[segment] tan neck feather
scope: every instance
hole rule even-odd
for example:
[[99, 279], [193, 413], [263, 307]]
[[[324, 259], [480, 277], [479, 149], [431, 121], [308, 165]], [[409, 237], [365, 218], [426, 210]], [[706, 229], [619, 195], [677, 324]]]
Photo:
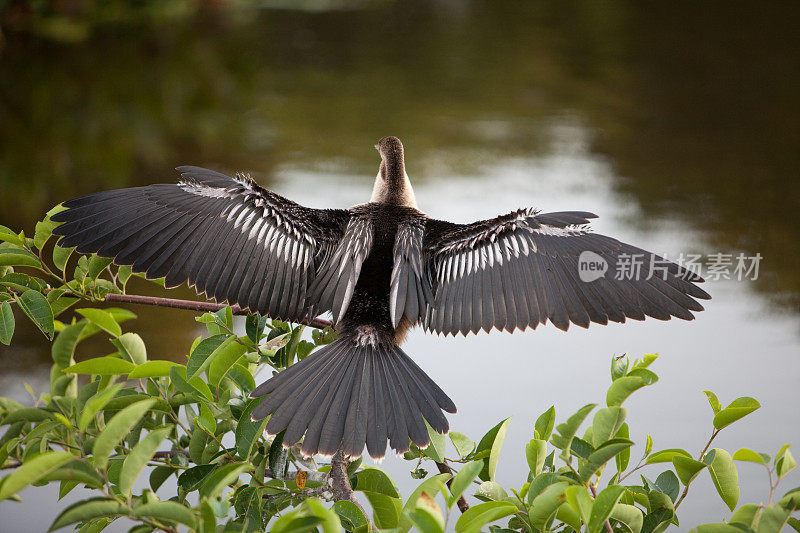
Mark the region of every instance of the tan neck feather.
[[417, 208], [416, 199], [408, 175], [403, 171], [403, 178], [397, 183], [391, 184], [381, 176], [380, 170], [376, 178], [370, 202], [382, 203]]

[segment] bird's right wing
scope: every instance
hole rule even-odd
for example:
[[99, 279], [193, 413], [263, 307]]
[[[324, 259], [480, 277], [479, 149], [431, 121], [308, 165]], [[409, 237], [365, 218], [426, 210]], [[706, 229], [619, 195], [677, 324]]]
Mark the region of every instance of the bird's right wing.
[[709, 295], [695, 284], [704, 281], [701, 277], [656, 255], [609, 237], [593, 233], [586, 226], [594, 214], [583, 212], [564, 212], [541, 214], [525, 209], [492, 219], [463, 225], [430, 219], [426, 221], [424, 247], [435, 296], [422, 321], [425, 328], [441, 333], [465, 333], [496, 328], [511, 331], [549, 322], [566, 331], [571, 322], [586, 328], [591, 323], [624, 322], [626, 318], [641, 320], [648, 316], [668, 321], [673, 316], [689, 320], [693, 318], [692, 312], [704, 310], [696, 299], [709, 299]]
[[[53, 216], [53, 221], [62, 222], [53, 233], [63, 236], [59, 246], [76, 247], [79, 252], [113, 257], [116, 264], [133, 266], [133, 272], [144, 272], [149, 279], [164, 277], [166, 286], [171, 287], [187, 281], [200, 293], [266, 315], [287, 320], [297, 320], [330, 310], [338, 303], [335, 319], [343, 312], [352, 292], [352, 285], [338, 282], [340, 275], [348, 279], [357, 273], [370, 245], [364, 226], [368, 221], [352, 219], [347, 210], [321, 210], [306, 208], [261, 187], [248, 177], [238, 175], [232, 178], [211, 170], [187, 166], [179, 168], [183, 176], [178, 185], [166, 184], [101, 192], [65, 202], [67, 209]], [[314, 281], [324, 277], [325, 283]]]

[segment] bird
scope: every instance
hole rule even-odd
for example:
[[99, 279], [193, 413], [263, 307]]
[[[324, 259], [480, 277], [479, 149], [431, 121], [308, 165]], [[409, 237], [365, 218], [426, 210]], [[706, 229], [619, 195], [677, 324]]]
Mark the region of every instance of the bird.
[[[370, 201], [345, 209], [307, 208], [261, 186], [246, 174], [227, 175], [195, 166], [177, 167], [182, 176], [176, 184], [159, 184], [100, 192], [63, 202], [66, 209], [52, 216], [61, 245], [108, 258], [150, 278], [163, 278], [167, 289], [188, 282], [198, 294], [276, 319], [300, 322], [329, 312], [339, 337], [256, 387], [249, 396], [264, 399], [251, 411], [254, 421], [269, 417], [264, 430], [271, 436], [283, 432], [284, 446], [299, 444], [303, 455], [359, 457], [366, 451], [376, 460], [385, 457], [388, 446], [398, 454], [430, 443], [429, 427], [438, 434], [450, 431], [445, 413], [456, 413], [455, 403], [400, 347], [412, 326], [445, 336], [495, 330], [523, 330], [550, 323], [560, 329], [651, 318], [692, 320], [710, 295], [697, 285], [705, 280], [688, 269], [642, 249], [592, 231], [588, 223], [598, 215], [582, 211], [543, 212], [527, 207], [490, 219], [464, 224], [431, 218], [419, 209], [405, 165], [404, 146], [397, 137], [387, 136], [374, 145], [381, 158]], [[619, 276], [618, 271], [634, 257], [660, 265], [656, 275]]]

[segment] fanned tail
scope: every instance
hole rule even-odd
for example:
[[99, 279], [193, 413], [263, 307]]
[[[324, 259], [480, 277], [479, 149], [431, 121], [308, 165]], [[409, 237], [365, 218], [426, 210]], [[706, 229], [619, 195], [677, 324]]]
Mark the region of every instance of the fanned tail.
[[349, 337], [342, 337], [263, 383], [252, 392], [251, 397], [267, 397], [253, 410], [253, 420], [262, 419], [271, 414], [265, 430], [272, 435], [286, 430], [282, 441], [289, 446], [305, 436], [301, 450], [306, 455], [332, 455], [341, 449], [346, 456], [355, 457], [361, 455], [365, 446], [373, 458], [385, 457], [387, 442], [398, 454], [408, 451], [411, 442], [424, 449], [430, 442], [425, 421], [438, 433], [447, 433], [450, 425], [442, 412], [456, 413], [452, 400], [395, 344], [362, 345]]

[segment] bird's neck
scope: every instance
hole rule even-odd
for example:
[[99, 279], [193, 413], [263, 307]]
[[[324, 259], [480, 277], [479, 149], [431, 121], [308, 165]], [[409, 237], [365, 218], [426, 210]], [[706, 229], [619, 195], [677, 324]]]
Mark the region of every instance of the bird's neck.
[[391, 164], [387, 165], [382, 162], [377, 176], [370, 201], [372, 202], [417, 208], [417, 205], [413, 189], [404, 168], [402, 161], [395, 164]]

